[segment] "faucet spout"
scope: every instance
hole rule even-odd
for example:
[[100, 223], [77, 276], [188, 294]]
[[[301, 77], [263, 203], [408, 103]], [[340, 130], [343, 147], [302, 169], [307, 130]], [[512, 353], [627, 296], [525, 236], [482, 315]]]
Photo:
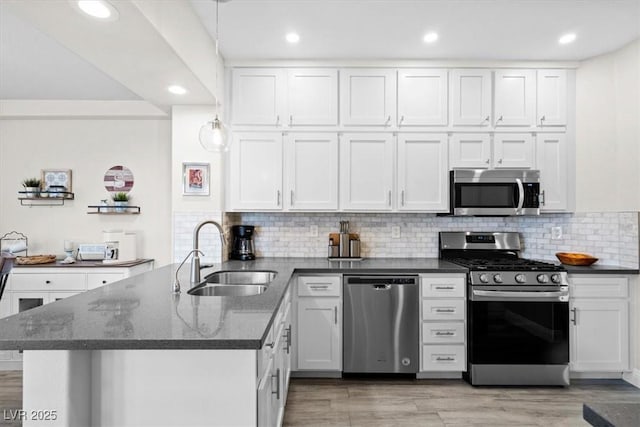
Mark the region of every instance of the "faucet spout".
[[199, 242], [199, 233], [203, 226], [210, 224], [216, 227], [219, 233], [221, 248], [221, 259], [224, 252], [225, 242], [224, 232], [221, 226], [218, 222], [211, 220], [206, 220], [201, 222], [195, 227], [193, 235], [193, 248], [194, 254], [191, 265], [190, 280], [192, 285], [199, 283], [201, 280], [200, 269]]

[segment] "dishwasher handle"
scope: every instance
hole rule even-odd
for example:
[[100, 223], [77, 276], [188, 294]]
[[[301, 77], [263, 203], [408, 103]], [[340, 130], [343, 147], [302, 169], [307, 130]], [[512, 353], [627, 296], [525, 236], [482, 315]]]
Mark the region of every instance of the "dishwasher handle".
[[392, 285], [386, 284], [381, 285], [375, 284], [377, 285], [372, 285], [373, 288], [378, 291], [381, 290], [389, 290], [391, 286]]

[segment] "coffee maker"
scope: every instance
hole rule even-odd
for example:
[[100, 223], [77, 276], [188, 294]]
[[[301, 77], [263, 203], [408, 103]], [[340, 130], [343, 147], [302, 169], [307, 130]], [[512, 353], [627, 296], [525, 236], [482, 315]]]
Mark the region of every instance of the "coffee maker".
[[231, 227], [231, 231], [233, 239], [232, 244], [232, 250], [229, 256], [230, 259], [241, 260], [253, 260], [255, 259], [253, 238], [254, 226], [248, 225], [236, 225]]

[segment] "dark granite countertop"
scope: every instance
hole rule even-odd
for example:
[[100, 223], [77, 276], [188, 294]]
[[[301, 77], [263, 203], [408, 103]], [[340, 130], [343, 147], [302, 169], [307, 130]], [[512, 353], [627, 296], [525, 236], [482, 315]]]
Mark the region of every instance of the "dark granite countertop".
[[124, 262], [110, 263], [104, 263], [101, 261], [83, 261], [81, 260], [71, 264], [65, 264], [58, 260], [55, 262], [44, 264], [36, 264], [26, 265], [14, 264], [14, 268], [24, 269], [41, 268], [93, 268], [127, 268], [155, 261], [152, 259], [136, 259], [138, 260]]
[[607, 403], [585, 403], [583, 406], [583, 418], [593, 426], [600, 427], [635, 427], [640, 426], [640, 403], [619, 403], [615, 402]]
[[433, 258], [413, 259], [366, 259], [362, 261], [331, 262], [325, 259], [303, 258], [266, 258], [248, 262], [230, 261], [217, 268], [202, 269], [202, 277], [216, 270], [273, 270], [279, 273], [263, 294], [243, 297], [202, 297], [187, 295], [189, 269], [187, 265], [179, 272], [183, 291], [178, 297], [170, 293], [177, 264], [167, 266], [129, 278], [0, 320], [0, 350], [109, 349], [258, 349], [262, 347], [275, 313], [294, 273], [385, 273], [467, 273], [465, 268]]
[[563, 265], [567, 270], [569, 274], [619, 274], [626, 275], [624, 274], [635, 275], [640, 274], [640, 270], [626, 267], [615, 266], [609, 265], [602, 265], [597, 263], [590, 266], [579, 266]]

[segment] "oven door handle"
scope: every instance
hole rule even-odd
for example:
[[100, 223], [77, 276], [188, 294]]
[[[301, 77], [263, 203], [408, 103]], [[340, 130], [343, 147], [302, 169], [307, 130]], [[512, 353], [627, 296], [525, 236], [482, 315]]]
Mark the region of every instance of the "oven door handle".
[[[569, 295], [567, 291], [549, 292], [539, 292], [531, 291], [533, 292], [519, 291], [497, 291], [477, 290], [473, 290], [472, 293], [472, 300], [482, 300], [503, 299], [519, 301], [538, 300], [546, 300], [568, 302]], [[473, 297], [481, 297], [479, 298], [473, 298]]]
[[525, 196], [524, 186], [521, 179], [517, 178], [516, 182], [518, 186], [519, 196], [518, 204], [515, 211], [520, 212], [522, 209], [524, 204]]

